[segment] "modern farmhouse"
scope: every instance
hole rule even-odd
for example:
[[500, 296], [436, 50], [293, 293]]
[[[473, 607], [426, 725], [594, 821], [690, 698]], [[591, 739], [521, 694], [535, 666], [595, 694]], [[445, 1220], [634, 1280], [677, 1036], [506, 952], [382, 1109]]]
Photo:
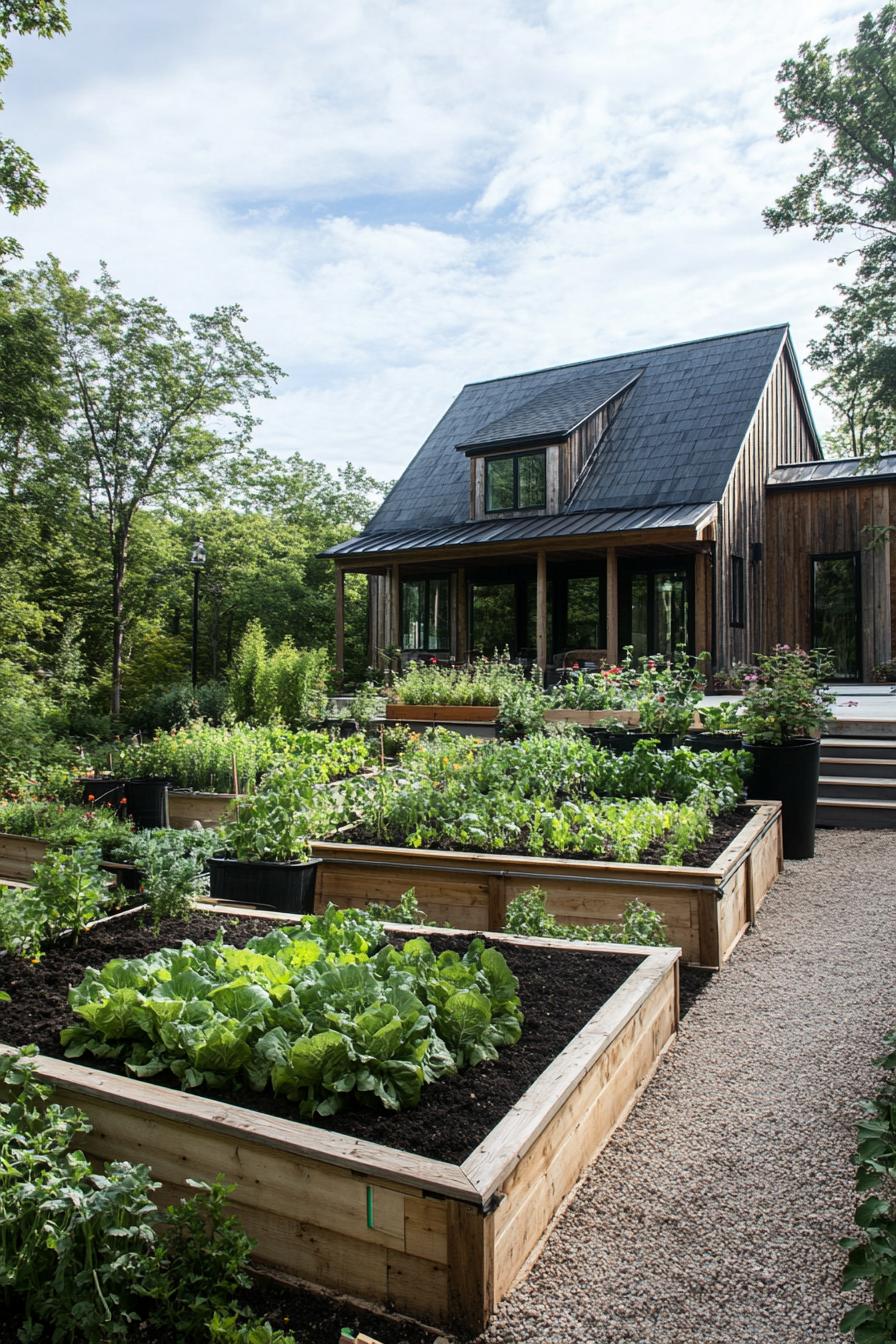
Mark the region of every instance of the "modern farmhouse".
[[896, 459], [864, 472], [853, 462], [825, 462], [787, 326], [779, 325], [465, 385], [361, 535], [328, 550], [337, 567], [337, 662], [342, 666], [344, 572], [369, 575], [369, 662], [380, 663], [386, 654], [463, 661], [504, 648], [550, 673], [565, 660], [616, 660], [625, 645], [643, 653], [708, 650], [717, 669], [783, 641], [832, 647], [840, 678], [860, 679], [891, 657], [891, 491], [896, 488]]

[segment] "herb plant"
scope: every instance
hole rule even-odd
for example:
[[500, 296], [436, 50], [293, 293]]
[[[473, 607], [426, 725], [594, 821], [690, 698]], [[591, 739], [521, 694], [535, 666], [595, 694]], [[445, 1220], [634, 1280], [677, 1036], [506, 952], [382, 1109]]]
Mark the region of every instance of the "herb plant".
[[239, 803], [236, 820], [223, 828], [227, 854], [242, 861], [306, 862], [310, 854], [309, 838], [325, 832], [333, 824], [337, 803], [333, 795], [320, 788], [317, 773], [301, 762], [285, 761], [273, 768], [265, 778], [257, 793]]
[[300, 1116], [332, 1115], [350, 1100], [397, 1109], [415, 1105], [425, 1084], [462, 1067], [497, 1058], [499, 1048], [518, 1041], [522, 1017], [515, 978], [500, 953], [474, 938], [463, 958], [452, 950], [436, 955], [424, 938], [410, 939], [401, 950], [382, 944], [382, 927], [363, 913], [330, 909], [322, 916], [305, 916], [294, 927], [277, 927], [238, 950], [218, 938], [199, 947], [190, 942], [134, 960], [114, 960], [99, 971], [91, 969], [70, 993], [70, 1005], [83, 1024], [63, 1030], [61, 1038], [69, 1058], [91, 1053], [103, 1058], [123, 1059], [129, 1071], [141, 1078], [171, 1071], [185, 1088], [247, 1086], [259, 1092], [268, 1088], [293, 1100]]
[[195, 901], [204, 895], [207, 887], [206, 860], [221, 847], [221, 838], [215, 830], [175, 830], [160, 828], [135, 832], [111, 853], [116, 861], [133, 863], [140, 870], [142, 899], [148, 904], [153, 928], [157, 929], [162, 919], [186, 917]]
[[130, 825], [119, 820], [116, 807], [105, 805], [80, 807], [43, 800], [38, 801], [0, 802], [0, 831], [18, 835], [47, 840], [59, 845], [94, 842], [108, 847], [124, 839], [131, 831]]

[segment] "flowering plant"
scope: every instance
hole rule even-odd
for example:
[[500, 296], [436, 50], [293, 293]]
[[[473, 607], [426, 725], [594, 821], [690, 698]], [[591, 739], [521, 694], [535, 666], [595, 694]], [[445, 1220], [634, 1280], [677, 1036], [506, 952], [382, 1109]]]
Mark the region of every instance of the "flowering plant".
[[743, 696], [738, 721], [746, 742], [780, 744], [799, 738], [817, 736], [830, 717], [829, 709], [836, 696], [825, 684], [833, 672], [831, 660], [823, 650], [808, 651], [786, 645], [776, 645], [770, 654], [756, 655], [754, 666], [740, 666], [735, 670], [742, 682]]

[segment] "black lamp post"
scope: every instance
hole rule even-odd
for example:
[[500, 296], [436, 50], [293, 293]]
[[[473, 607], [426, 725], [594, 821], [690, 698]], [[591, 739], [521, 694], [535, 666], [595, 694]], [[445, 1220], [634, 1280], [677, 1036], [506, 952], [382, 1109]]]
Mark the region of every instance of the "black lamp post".
[[206, 551], [202, 536], [195, 538], [191, 553], [190, 562], [193, 573], [192, 628], [192, 642], [191, 673], [192, 685], [196, 687], [198, 678], [198, 619], [200, 574], [206, 563]]

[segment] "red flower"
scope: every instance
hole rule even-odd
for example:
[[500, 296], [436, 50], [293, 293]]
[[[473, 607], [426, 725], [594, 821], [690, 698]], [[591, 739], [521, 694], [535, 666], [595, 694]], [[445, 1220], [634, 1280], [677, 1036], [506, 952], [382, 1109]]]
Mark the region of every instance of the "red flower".
[[120, 804], [123, 805], [127, 804], [127, 798], [123, 796], [120, 800]]
[[578, 662], [574, 662], [572, 665], [572, 669], [575, 670], [579, 670], [579, 666], [580, 666]]
[[87, 803], [91, 803], [95, 801], [95, 795], [91, 793], [87, 795]]

